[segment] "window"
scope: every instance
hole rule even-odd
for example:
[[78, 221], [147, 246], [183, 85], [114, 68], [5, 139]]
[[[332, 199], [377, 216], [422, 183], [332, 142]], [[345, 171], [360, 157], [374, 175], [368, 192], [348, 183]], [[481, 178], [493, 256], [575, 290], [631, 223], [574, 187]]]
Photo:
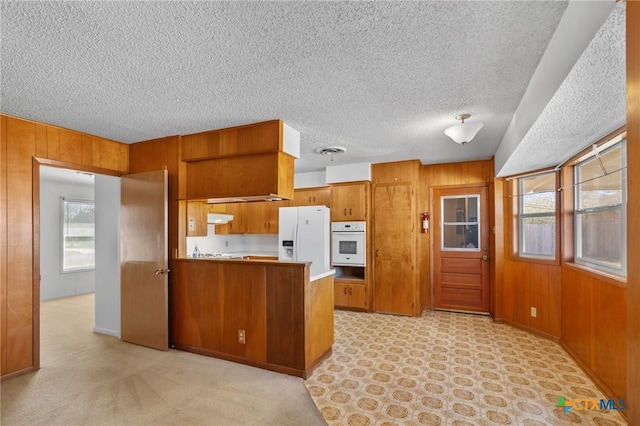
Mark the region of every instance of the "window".
[[94, 269], [95, 265], [95, 238], [94, 215], [94, 202], [83, 200], [73, 200], [62, 198], [62, 272], [69, 272]]
[[532, 176], [517, 178], [517, 185], [518, 215], [517, 213], [518, 228], [517, 251], [520, 257], [524, 257], [553, 260], [556, 258], [557, 196], [555, 171]]
[[442, 225], [442, 250], [479, 251], [479, 242], [481, 241], [479, 233], [480, 227], [479, 228], [480, 220], [479, 216], [480, 208], [480, 197], [477, 195], [442, 197], [442, 210], [441, 217], [443, 218]]
[[579, 163], [574, 168], [576, 189], [575, 194], [575, 261], [595, 269], [620, 275], [626, 275], [626, 140], [621, 137], [619, 142]]

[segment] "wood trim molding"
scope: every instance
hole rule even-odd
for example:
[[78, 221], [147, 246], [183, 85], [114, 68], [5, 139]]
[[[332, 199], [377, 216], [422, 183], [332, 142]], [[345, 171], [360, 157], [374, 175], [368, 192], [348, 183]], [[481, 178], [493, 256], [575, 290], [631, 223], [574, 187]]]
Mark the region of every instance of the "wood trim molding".
[[62, 168], [72, 170], [92, 173], [105, 175], [114, 176], [118, 177], [127, 174], [126, 172], [109, 169], [66, 162], [37, 157], [34, 157], [34, 167], [37, 165], [42, 165], [51, 167]]
[[[627, 278], [630, 284], [627, 289], [627, 402], [629, 407], [628, 416], [629, 424], [640, 425], [640, 358], [638, 354], [640, 350], [640, 305], [640, 250], [628, 250]], [[627, 19], [626, 33], [627, 99], [627, 125], [628, 131], [627, 158], [640, 159], [640, 25], [629, 25], [640, 21], [640, 1], [626, 1]], [[640, 164], [636, 161], [628, 161], [627, 177], [628, 187], [628, 212], [638, 212], [640, 208]], [[629, 220], [627, 226], [627, 241], [628, 247], [640, 237], [640, 221], [636, 220]]]
[[[583, 371], [596, 385], [600, 391], [604, 394], [607, 399], [612, 398], [616, 399], [622, 398], [624, 399], [625, 395], [616, 395], [610, 387], [596, 375], [594, 371], [592, 370], [583, 362], [580, 359], [567, 345], [560, 341], [560, 345], [570, 356], [574, 361]], [[617, 413], [620, 413], [627, 421], [628, 417], [627, 411], [621, 410]], [[628, 406], [628, 399], [627, 404]]]

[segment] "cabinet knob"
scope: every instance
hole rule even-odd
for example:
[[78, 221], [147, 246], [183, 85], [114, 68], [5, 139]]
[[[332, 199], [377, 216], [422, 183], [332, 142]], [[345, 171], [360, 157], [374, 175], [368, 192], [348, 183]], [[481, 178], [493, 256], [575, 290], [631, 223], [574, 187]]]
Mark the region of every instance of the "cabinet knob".
[[349, 288], [349, 295], [352, 295], [352, 288]]
[[349, 213], [350, 217], [352, 214], [352, 210], [353, 209], [349, 208]]
[[347, 291], [346, 286], [343, 290], [345, 296], [347, 293]]
[[345, 207], [344, 211], [344, 215], [347, 216], [347, 210]]
[[375, 254], [376, 258], [379, 257], [379, 250], [376, 249]]

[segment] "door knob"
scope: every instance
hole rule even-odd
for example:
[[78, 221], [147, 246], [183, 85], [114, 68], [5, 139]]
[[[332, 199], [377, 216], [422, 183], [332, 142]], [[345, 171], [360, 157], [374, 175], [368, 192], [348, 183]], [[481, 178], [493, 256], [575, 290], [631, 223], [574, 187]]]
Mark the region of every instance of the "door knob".
[[157, 269], [155, 272], [156, 275], [165, 275], [169, 273], [171, 271], [168, 269], [164, 269], [160, 268], [161, 269]]
[[483, 255], [482, 258], [483, 261], [487, 261], [488, 260], [488, 256], [487, 255]]

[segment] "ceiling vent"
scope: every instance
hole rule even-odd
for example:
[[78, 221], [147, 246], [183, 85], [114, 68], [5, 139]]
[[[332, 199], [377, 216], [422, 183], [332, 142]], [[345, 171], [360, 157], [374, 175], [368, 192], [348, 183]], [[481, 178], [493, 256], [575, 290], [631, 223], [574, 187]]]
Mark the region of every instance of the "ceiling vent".
[[341, 146], [326, 146], [328, 147], [323, 147], [316, 149], [316, 152], [323, 155], [328, 155], [331, 157], [331, 161], [333, 161], [333, 155], [338, 154], [342, 154], [346, 152], [346, 148], [345, 148]]

